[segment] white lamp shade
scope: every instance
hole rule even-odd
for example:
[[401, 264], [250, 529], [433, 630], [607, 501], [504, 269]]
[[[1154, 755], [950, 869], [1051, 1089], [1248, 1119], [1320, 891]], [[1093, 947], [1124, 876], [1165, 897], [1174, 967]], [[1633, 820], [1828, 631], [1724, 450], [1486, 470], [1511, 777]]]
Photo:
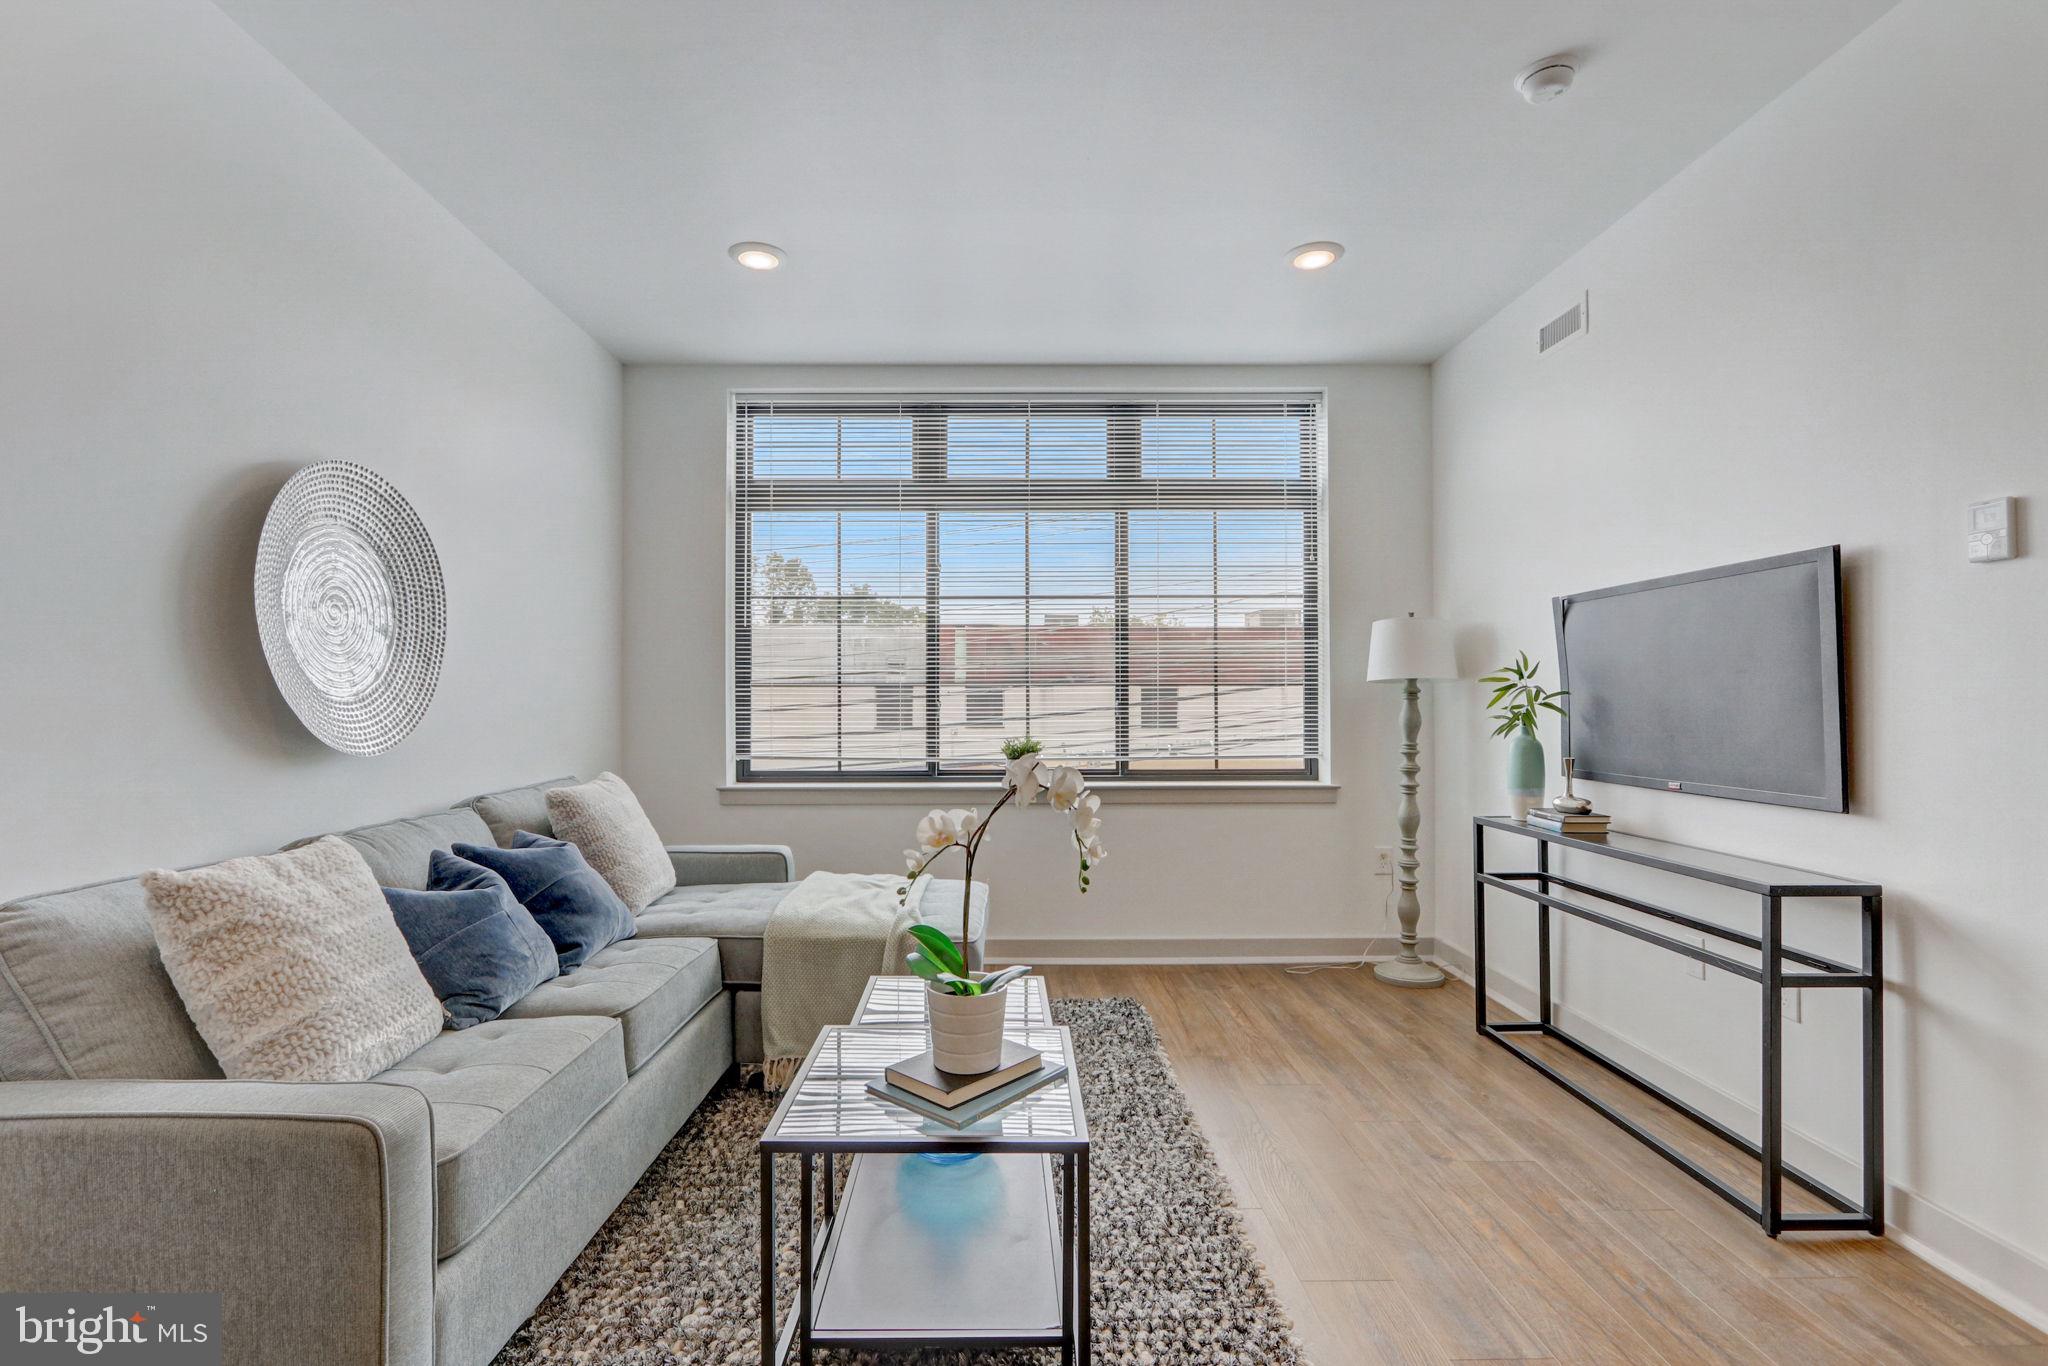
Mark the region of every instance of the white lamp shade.
[[1409, 616], [1376, 620], [1371, 627], [1367, 681], [1388, 681], [1414, 679], [1454, 679], [1458, 677], [1451, 624], [1438, 620]]

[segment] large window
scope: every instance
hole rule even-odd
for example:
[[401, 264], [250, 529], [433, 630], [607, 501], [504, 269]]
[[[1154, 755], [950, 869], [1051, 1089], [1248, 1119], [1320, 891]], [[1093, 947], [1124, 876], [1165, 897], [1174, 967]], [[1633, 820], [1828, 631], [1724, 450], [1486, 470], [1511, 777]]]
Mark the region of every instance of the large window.
[[1108, 780], [1316, 779], [1320, 772], [1322, 401], [1320, 394], [1034, 395], [737, 394], [733, 399], [733, 765], [738, 781], [920, 780], [984, 775], [998, 766], [1002, 739], [1030, 733], [1056, 755]]

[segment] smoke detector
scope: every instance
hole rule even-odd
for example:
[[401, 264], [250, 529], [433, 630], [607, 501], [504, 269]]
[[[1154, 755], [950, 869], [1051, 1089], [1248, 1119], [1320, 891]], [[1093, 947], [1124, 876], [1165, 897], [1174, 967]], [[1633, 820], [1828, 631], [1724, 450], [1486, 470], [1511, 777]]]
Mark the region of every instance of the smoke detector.
[[1566, 93], [1572, 86], [1576, 74], [1575, 59], [1565, 56], [1552, 56], [1534, 64], [1523, 71], [1515, 80], [1515, 88], [1524, 100], [1531, 105], [1540, 105], [1553, 101]]

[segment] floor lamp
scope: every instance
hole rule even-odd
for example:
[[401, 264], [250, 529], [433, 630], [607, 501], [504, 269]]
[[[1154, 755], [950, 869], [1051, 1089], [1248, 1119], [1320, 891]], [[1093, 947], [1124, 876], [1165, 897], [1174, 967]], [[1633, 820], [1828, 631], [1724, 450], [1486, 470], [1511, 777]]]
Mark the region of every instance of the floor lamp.
[[1371, 629], [1367, 678], [1368, 682], [1403, 682], [1401, 792], [1398, 820], [1400, 834], [1399, 891], [1396, 908], [1400, 929], [1400, 951], [1395, 958], [1374, 964], [1374, 976], [1383, 982], [1406, 987], [1435, 987], [1445, 982], [1445, 973], [1419, 956], [1417, 946], [1421, 908], [1417, 894], [1418, 840], [1421, 812], [1417, 799], [1421, 680], [1449, 680], [1458, 677], [1450, 625], [1434, 619], [1417, 619], [1412, 613], [1406, 617], [1375, 620]]

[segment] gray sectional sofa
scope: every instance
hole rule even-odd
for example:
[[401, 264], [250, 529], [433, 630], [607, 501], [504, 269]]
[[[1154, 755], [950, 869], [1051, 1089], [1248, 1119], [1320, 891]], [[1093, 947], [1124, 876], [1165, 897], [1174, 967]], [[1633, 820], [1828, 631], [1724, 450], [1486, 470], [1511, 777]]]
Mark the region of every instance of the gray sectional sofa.
[[[766, 920], [795, 877], [787, 846], [672, 846], [679, 887], [639, 915], [637, 935], [534, 991], [494, 1021], [441, 1035], [378, 1077], [352, 1085], [225, 1081], [161, 966], [139, 882], [131, 878], [20, 899], [0, 908], [0, 1289], [78, 1291], [221, 1291], [227, 1361], [255, 1366], [474, 1366], [492, 1359], [729, 1067], [760, 1059], [759, 988]], [[430, 851], [458, 842], [503, 843], [515, 828], [550, 834], [544, 791], [562, 779], [480, 797], [448, 811], [343, 831], [385, 886], [424, 887]], [[957, 905], [959, 882], [930, 889]]]
[[[641, 914], [637, 938], [611, 946], [572, 974], [544, 984], [495, 1021], [441, 1035], [376, 1079], [347, 1085], [225, 1081], [161, 967], [139, 882], [131, 878], [17, 900], [0, 908], [0, 1289], [221, 1292], [229, 1362], [317, 1366], [469, 1366], [490, 1361], [734, 1061], [758, 1060], [761, 938], [769, 914], [794, 877], [790, 850], [779, 846], [673, 846], [679, 889]], [[430, 850], [459, 841], [487, 843], [520, 828], [548, 831], [543, 783], [443, 812], [344, 832], [385, 885], [423, 887]]]

